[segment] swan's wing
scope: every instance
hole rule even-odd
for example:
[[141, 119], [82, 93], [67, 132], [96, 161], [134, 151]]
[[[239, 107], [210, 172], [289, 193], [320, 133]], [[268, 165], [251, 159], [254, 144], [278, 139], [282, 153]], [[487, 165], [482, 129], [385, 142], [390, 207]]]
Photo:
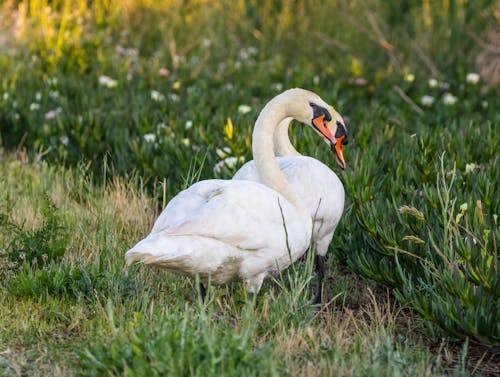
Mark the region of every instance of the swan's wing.
[[208, 180], [197, 183], [180, 193], [170, 201], [155, 223], [151, 234], [160, 232], [166, 235], [187, 235], [211, 238], [231, 245], [239, 249], [250, 251], [264, 248], [279, 251], [286, 250], [287, 243], [294, 249], [303, 249], [307, 248], [310, 236], [310, 230], [302, 222], [297, 210], [280, 194], [259, 183], [245, 181]]

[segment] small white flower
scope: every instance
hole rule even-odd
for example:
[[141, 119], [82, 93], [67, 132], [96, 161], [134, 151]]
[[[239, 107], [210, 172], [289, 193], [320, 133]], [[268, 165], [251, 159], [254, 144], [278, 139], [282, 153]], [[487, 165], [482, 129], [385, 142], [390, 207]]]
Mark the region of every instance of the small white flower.
[[201, 42], [202, 46], [205, 47], [209, 47], [211, 44], [211, 40], [207, 38], [203, 38]]
[[58, 82], [58, 79], [55, 77], [51, 78], [48, 78], [47, 83], [51, 86], [57, 86]]
[[53, 90], [49, 91], [49, 97], [53, 99], [55, 99], [59, 98], [59, 92], [56, 90]]
[[174, 102], [178, 102], [180, 99], [180, 98], [177, 94], [173, 93], [172, 93], [168, 95], [169, 99]]
[[148, 133], [144, 135], [144, 140], [149, 143], [151, 143], [155, 142], [156, 138], [156, 135], [153, 133]]
[[320, 81], [320, 77], [317, 75], [316, 74], [313, 78], [313, 83], [314, 85], [318, 85]]
[[233, 89], [233, 85], [232, 83], [228, 83], [225, 85], [225, 89], [228, 91], [231, 91]]
[[69, 144], [69, 140], [68, 136], [64, 135], [60, 137], [60, 140], [63, 145], [66, 146]]
[[157, 130], [159, 130], [167, 128], [167, 124], [166, 124], [162, 122], [158, 123], [156, 126]]
[[224, 161], [225, 165], [232, 169], [233, 168], [235, 167], [237, 162], [238, 162], [238, 158], [236, 157], [227, 157]]
[[216, 173], [220, 173], [222, 168], [223, 167], [225, 163], [224, 160], [222, 160], [220, 161], [214, 165], [213, 171]]
[[53, 110], [48, 111], [45, 115], [45, 119], [50, 120], [55, 118], [62, 112], [62, 108], [60, 107], [57, 108]]
[[274, 90], [279, 92], [282, 91], [283, 87], [283, 84], [281, 83], [273, 83], [272, 85], [271, 83], [271, 88]]
[[190, 144], [190, 139], [188, 138], [184, 138], [180, 141], [186, 146], [189, 146]]
[[440, 82], [439, 84], [439, 88], [443, 90], [448, 90], [450, 88], [450, 84], [446, 82]]
[[433, 88], [437, 87], [439, 83], [438, 82], [435, 78], [432, 78], [428, 80], [428, 83], [429, 87]]
[[443, 103], [446, 105], [450, 106], [454, 105], [457, 101], [458, 100], [457, 97], [456, 97], [450, 93], [445, 93], [442, 98]]
[[150, 95], [152, 100], [156, 102], [162, 102], [165, 100], [165, 96], [161, 93], [160, 92], [155, 90], [151, 90]]
[[185, 129], [188, 130], [192, 128], [193, 126], [193, 121], [189, 120], [185, 122]]
[[427, 95], [423, 95], [421, 99], [421, 104], [424, 106], [428, 106], [428, 107], [432, 106], [435, 100], [434, 97]]
[[476, 167], [475, 163], [466, 163], [465, 172], [465, 174], [468, 174], [473, 172]]
[[414, 82], [415, 78], [414, 74], [410, 73], [404, 76], [404, 80], [409, 83], [410, 83]]
[[101, 75], [98, 80], [99, 84], [108, 88], [115, 88], [117, 85], [117, 81], [105, 75]]
[[36, 92], [35, 96], [35, 100], [38, 102], [39, 101], [41, 101], [42, 97], [42, 93], [40, 92]]
[[4, 92], [3, 95], [3, 100], [6, 101], [8, 100], [10, 96], [8, 92]]
[[12, 104], [12, 108], [15, 108], [13, 109], [17, 108], [18, 103], [16, 102], [18, 101], [13, 101]]
[[238, 108], [238, 112], [242, 114], [246, 114], [250, 112], [251, 111], [251, 107], [247, 105], [240, 105]]
[[30, 111], [35, 111], [40, 109], [40, 105], [38, 103], [34, 102], [35, 103], [31, 103], [30, 106]]
[[216, 153], [218, 157], [222, 159], [232, 154], [232, 152], [230, 148], [228, 147], [223, 147], [222, 149], [218, 148], [216, 149]]
[[479, 82], [480, 78], [479, 74], [475, 73], [468, 73], [466, 76], [466, 82], [470, 84], [475, 85]]

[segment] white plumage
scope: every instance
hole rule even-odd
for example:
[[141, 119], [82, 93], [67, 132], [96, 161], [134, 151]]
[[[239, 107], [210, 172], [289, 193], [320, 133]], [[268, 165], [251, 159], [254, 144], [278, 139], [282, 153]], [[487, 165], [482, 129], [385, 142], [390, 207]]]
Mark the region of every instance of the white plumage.
[[[266, 105], [257, 119], [253, 135], [253, 151], [256, 169], [260, 183], [240, 180], [207, 180], [196, 183], [173, 198], [158, 218], [150, 234], [126, 253], [125, 257], [128, 264], [138, 261], [147, 264], [154, 264], [174, 272], [192, 277], [199, 274], [202, 283], [209, 279], [217, 285], [236, 280], [244, 280], [250, 292], [258, 292], [265, 277], [269, 274], [284, 269], [305, 253], [311, 241], [312, 223], [310, 213], [304, 206], [303, 192], [293, 189], [283, 175], [275, 159], [273, 135], [278, 124], [287, 117], [291, 117], [311, 126], [318, 124], [318, 109], [325, 109], [329, 106], [316, 94], [300, 89], [291, 89], [277, 96]], [[326, 128], [326, 119], [325, 126], [321, 124], [318, 130], [334, 144], [335, 140]]]

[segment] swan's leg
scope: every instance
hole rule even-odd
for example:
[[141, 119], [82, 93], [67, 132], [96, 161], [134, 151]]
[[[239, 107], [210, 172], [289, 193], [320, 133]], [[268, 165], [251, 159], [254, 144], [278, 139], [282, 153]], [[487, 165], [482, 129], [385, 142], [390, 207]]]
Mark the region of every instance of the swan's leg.
[[325, 272], [325, 256], [321, 255], [316, 255], [316, 262], [315, 267], [317, 278], [317, 283], [316, 287], [314, 300], [313, 300], [312, 304], [320, 304], [322, 300], [323, 281]]
[[199, 290], [202, 302], [205, 303], [206, 296], [207, 292], [207, 290], [203, 283], [201, 282], [199, 282]]

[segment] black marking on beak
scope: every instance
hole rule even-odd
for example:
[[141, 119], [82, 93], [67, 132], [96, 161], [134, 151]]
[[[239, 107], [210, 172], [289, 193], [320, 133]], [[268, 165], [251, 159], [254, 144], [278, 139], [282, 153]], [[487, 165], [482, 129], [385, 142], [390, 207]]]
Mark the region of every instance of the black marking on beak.
[[338, 139], [344, 136], [344, 138], [342, 141], [342, 145], [347, 145], [348, 143], [348, 139], [347, 130], [345, 126], [345, 125], [338, 121], [336, 123], [337, 127], [335, 135], [335, 138]]
[[310, 106], [312, 107], [313, 111], [313, 119], [315, 119], [321, 116], [322, 115], [324, 115], [324, 120], [327, 121], [331, 121], [332, 119], [332, 117], [329, 111], [325, 108], [314, 103], [310, 102]]

